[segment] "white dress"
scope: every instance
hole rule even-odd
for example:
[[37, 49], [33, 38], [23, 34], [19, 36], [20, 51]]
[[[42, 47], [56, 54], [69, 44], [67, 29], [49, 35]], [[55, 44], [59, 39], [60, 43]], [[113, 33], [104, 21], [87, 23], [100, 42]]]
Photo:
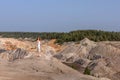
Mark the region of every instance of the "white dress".
[[37, 44], [38, 52], [42, 51], [41, 50], [41, 42], [39, 40]]

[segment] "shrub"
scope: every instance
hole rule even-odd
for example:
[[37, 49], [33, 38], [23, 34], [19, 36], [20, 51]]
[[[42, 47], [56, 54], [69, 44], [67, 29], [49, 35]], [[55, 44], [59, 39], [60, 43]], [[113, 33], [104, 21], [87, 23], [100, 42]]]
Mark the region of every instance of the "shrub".
[[85, 74], [90, 75], [91, 73], [90, 69], [87, 67], [86, 66], [84, 73]]
[[61, 39], [57, 39], [55, 43], [62, 44], [65, 42]]

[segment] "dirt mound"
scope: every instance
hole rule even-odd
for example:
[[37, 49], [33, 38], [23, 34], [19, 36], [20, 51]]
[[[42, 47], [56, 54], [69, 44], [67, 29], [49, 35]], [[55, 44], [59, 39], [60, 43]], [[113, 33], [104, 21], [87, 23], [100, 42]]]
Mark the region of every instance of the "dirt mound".
[[0, 60], [11, 61], [13, 61], [17, 59], [22, 59], [29, 54], [28, 53], [28, 52], [22, 49], [18, 48], [19, 49], [9, 51], [5, 50], [2, 50], [1, 48], [0, 53], [1, 51], [0, 56]]
[[117, 47], [110, 45], [111, 44], [98, 43], [98, 45], [90, 51], [89, 58], [90, 60], [91, 58], [92, 62], [91, 66], [90, 64], [89, 67], [92, 67], [92, 64], [97, 64], [97, 65], [92, 68], [91, 69], [92, 75], [99, 76], [99, 77], [104, 76], [108, 77], [114, 80], [113, 78], [115, 77], [116, 79], [116, 80], [120, 78], [116, 76], [116, 78], [115, 75], [116, 73], [120, 72], [120, 68], [119, 70], [120, 64], [119, 66], [120, 62], [119, 63], [120, 57], [119, 59], [120, 55], [120, 49]]
[[91, 45], [89, 46], [95, 45], [95, 42], [88, 39], [89, 38], [85, 38], [79, 42], [81, 43], [79, 44], [84, 45]]
[[73, 44], [75, 43], [71, 44], [69, 44], [65, 46], [67, 47], [62, 50], [56, 55], [54, 56], [57, 58], [63, 61], [68, 62], [73, 62], [79, 59], [80, 58], [88, 58], [86, 57], [90, 54], [89, 53], [93, 47], [94, 48], [96, 45], [96, 43], [92, 41], [91, 42], [90, 40], [86, 38], [84, 39], [81, 41], [80, 40], [80, 44]]
[[120, 49], [117, 48], [113, 46], [100, 43], [101, 44], [97, 43], [99, 44], [90, 51], [90, 55], [98, 54], [103, 56], [106, 57], [112, 57], [110, 58], [120, 55]]
[[30, 51], [35, 51], [36, 47], [36, 43], [35, 42], [25, 41], [21, 41], [17, 39], [9, 38], [0, 38], [0, 49], [10, 50], [14, 50], [18, 48], [19, 48]]
[[97, 59], [99, 60], [95, 60], [90, 63], [87, 67], [90, 69], [91, 73], [91, 75], [95, 76], [96, 77], [108, 77], [110, 75], [114, 74], [116, 72], [110, 67], [109, 66], [110, 62], [109, 64], [108, 61], [105, 59]]
[[[33, 42], [25, 40], [21, 40], [10, 38], [0, 38], [0, 58], [1, 60], [12, 61], [18, 59], [27, 58], [31, 56], [38, 56], [39, 54], [37, 51], [36, 45], [37, 47], [37, 42]], [[54, 43], [55, 40], [47, 41], [43, 40], [42, 42], [41, 40], [41, 54], [53, 55], [57, 53], [56, 52], [57, 49], [53, 47], [59, 46], [55, 44]]]
[[107, 77], [113, 80], [115, 80], [112, 78], [115, 78], [119, 80], [119, 77], [116, 75], [114, 75], [120, 72], [119, 66], [120, 68], [120, 61], [119, 63], [120, 59], [120, 47], [119, 49], [120, 45], [120, 42], [109, 42], [111, 41], [104, 42], [106, 41], [100, 42], [94, 42], [86, 38], [79, 42], [81, 43], [77, 44], [76, 44], [72, 42], [68, 44], [64, 45], [67, 47], [65, 48], [56, 55], [54, 56], [59, 59], [66, 64], [71, 67], [81, 72], [82, 73], [84, 73], [85, 69], [88, 68], [89, 68], [89, 69], [91, 73], [91, 75], [95, 76], [96, 77]]

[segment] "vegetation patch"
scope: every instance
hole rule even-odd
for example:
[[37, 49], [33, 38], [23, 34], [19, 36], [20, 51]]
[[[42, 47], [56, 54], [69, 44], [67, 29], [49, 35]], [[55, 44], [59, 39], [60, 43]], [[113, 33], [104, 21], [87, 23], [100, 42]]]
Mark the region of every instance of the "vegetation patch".
[[87, 38], [94, 41], [98, 42], [99, 41], [120, 41], [120, 32], [112, 32], [97, 30], [76, 30], [78, 31], [65, 32], [67, 33], [63, 32], [41, 32], [43, 33], [35, 32], [0, 32], [0, 36], [2, 37], [13, 38], [20, 38], [24, 39], [27, 38], [36, 39], [39, 35], [41, 38], [42, 39], [49, 39], [47, 40], [52, 39], [56, 39], [56, 43], [63, 44], [65, 42], [75, 41], [76, 42], [82, 40], [82, 39]]
[[87, 66], [84, 71], [84, 74], [89, 75], [91, 74], [91, 71]]

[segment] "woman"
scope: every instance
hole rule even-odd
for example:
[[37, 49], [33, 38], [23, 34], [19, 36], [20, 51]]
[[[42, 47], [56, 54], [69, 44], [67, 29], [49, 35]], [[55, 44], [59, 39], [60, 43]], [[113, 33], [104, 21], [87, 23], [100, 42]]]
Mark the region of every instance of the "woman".
[[40, 54], [41, 50], [41, 46], [40, 37], [38, 37], [37, 40], [37, 50]]

